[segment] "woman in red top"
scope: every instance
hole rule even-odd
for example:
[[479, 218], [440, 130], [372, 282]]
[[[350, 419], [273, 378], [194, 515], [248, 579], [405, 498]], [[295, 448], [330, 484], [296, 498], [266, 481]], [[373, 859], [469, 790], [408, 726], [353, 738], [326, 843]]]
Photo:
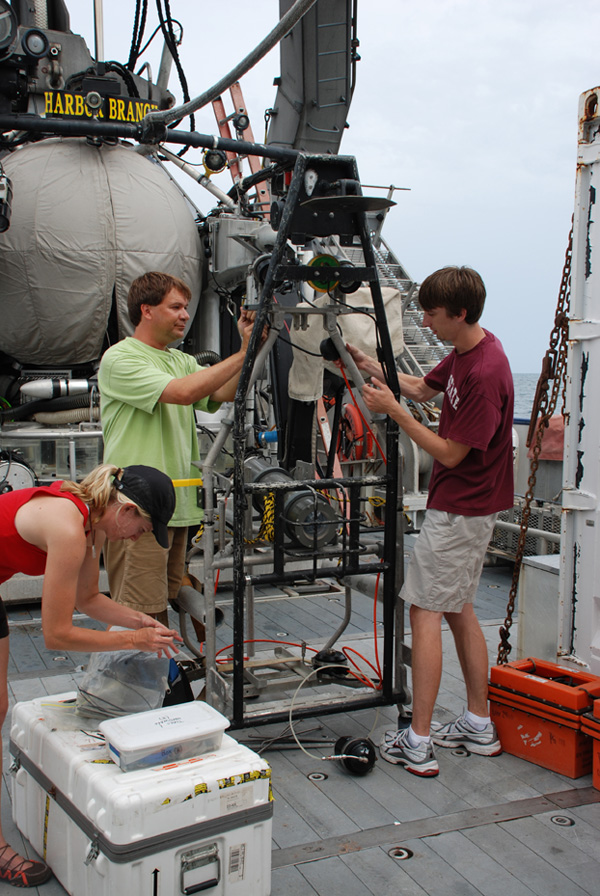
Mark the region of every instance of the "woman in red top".
[[[179, 635], [145, 614], [117, 604], [99, 591], [99, 552], [104, 542], [125, 539], [136, 540], [151, 529], [160, 545], [167, 546], [167, 526], [176, 504], [172, 480], [152, 467], [132, 466], [122, 470], [112, 465], [102, 465], [91, 472], [81, 483], [57, 482], [48, 487], [37, 487], [13, 491], [0, 495], [0, 584], [19, 572], [31, 575], [44, 574], [42, 594], [42, 627], [46, 646], [51, 649], [92, 652], [131, 649], [153, 652], [169, 657], [178, 650], [174, 642], [182, 640]], [[38, 886], [52, 875], [46, 863], [30, 861], [17, 854], [7, 843], [0, 828], [0, 880], [19, 887]], [[4, 721], [8, 708], [8, 686], [9, 632], [5, 609], [0, 598], [0, 727]], [[127, 631], [101, 631], [74, 626], [72, 618], [75, 609], [103, 623], [125, 627]]]

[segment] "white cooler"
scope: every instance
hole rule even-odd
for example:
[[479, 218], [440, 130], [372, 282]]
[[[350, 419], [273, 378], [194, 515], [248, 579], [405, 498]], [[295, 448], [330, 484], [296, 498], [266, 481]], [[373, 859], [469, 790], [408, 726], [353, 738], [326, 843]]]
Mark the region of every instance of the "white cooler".
[[260, 756], [224, 734], [218, 750], [167, 764], [124, 773], [109, 757], [107, 747], [98, 730], [75, 713], [75, 692], [15, 704], [13, 709], [10, 743], [14, 774], [12, 779], [13, 817], [19, 829], [48, 864], [70, 896], [180, 896], [197, 893], [263, 896], [270, 895], [272, 804], [270, 768]]

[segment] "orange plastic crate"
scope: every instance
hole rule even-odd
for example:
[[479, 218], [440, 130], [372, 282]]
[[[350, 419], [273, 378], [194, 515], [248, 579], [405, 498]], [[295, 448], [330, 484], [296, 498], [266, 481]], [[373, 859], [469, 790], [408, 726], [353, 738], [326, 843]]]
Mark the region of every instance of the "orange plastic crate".
[[596, 697], [600, 697], [600, 678], [589, 673], [571, 670], [546, 661], [530, 658], [492, 667], [490, 674], [490, 714], [496, 726], [504, 751], [574, 779], [592, 771], [592, 741], [587, 733], [582, 732], [582, 716], [591, 709]]
[[590, 737], [592, 745], [592, 783], [595, 789], [600, 790], [600, 717], [597, 712], [600, 708], [600, 701], [595, 701], [594, 709], [593, 713], [584, 714], [582, 718], [582, 732]]
[[586, 672], [568, 669], [553, 663], [533, 658], [528, 658], [492, 667], [490, 674], [490, 682], [503, 688], [568, 710], [586, 712], [591, 708], [596, 698], [600, 698], [600, 677]]

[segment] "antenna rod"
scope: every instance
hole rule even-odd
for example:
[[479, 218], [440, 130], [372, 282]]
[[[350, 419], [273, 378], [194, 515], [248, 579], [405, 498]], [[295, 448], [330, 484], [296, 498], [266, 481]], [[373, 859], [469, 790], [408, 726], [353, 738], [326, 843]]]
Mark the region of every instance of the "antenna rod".
[[94, 0], [94, 21], [95, 43], [95, 49], [96, 61], [104, 61], [104, 40], [103, 17], [103, 0]]

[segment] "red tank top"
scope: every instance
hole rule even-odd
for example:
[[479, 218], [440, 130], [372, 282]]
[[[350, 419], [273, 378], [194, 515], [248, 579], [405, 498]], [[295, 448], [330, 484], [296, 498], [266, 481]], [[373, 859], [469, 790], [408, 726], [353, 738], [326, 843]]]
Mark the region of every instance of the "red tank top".
[[69, 492], [60, 492], [62, 481], [56, 481], [51, 485], [14, 490], [0, 496], [0, 583], [9, 580], [17, 571], [30, 575], [40, 575], [44, 573], [47, 559], [46, 552], [24, 540], [16, 530], [14, 522], [18, 509], [40, 494], [47, 494], [70, 500], [76, 505], [83, 517], [83, 527], [87, 525], [90, 510], [83, 501]]

